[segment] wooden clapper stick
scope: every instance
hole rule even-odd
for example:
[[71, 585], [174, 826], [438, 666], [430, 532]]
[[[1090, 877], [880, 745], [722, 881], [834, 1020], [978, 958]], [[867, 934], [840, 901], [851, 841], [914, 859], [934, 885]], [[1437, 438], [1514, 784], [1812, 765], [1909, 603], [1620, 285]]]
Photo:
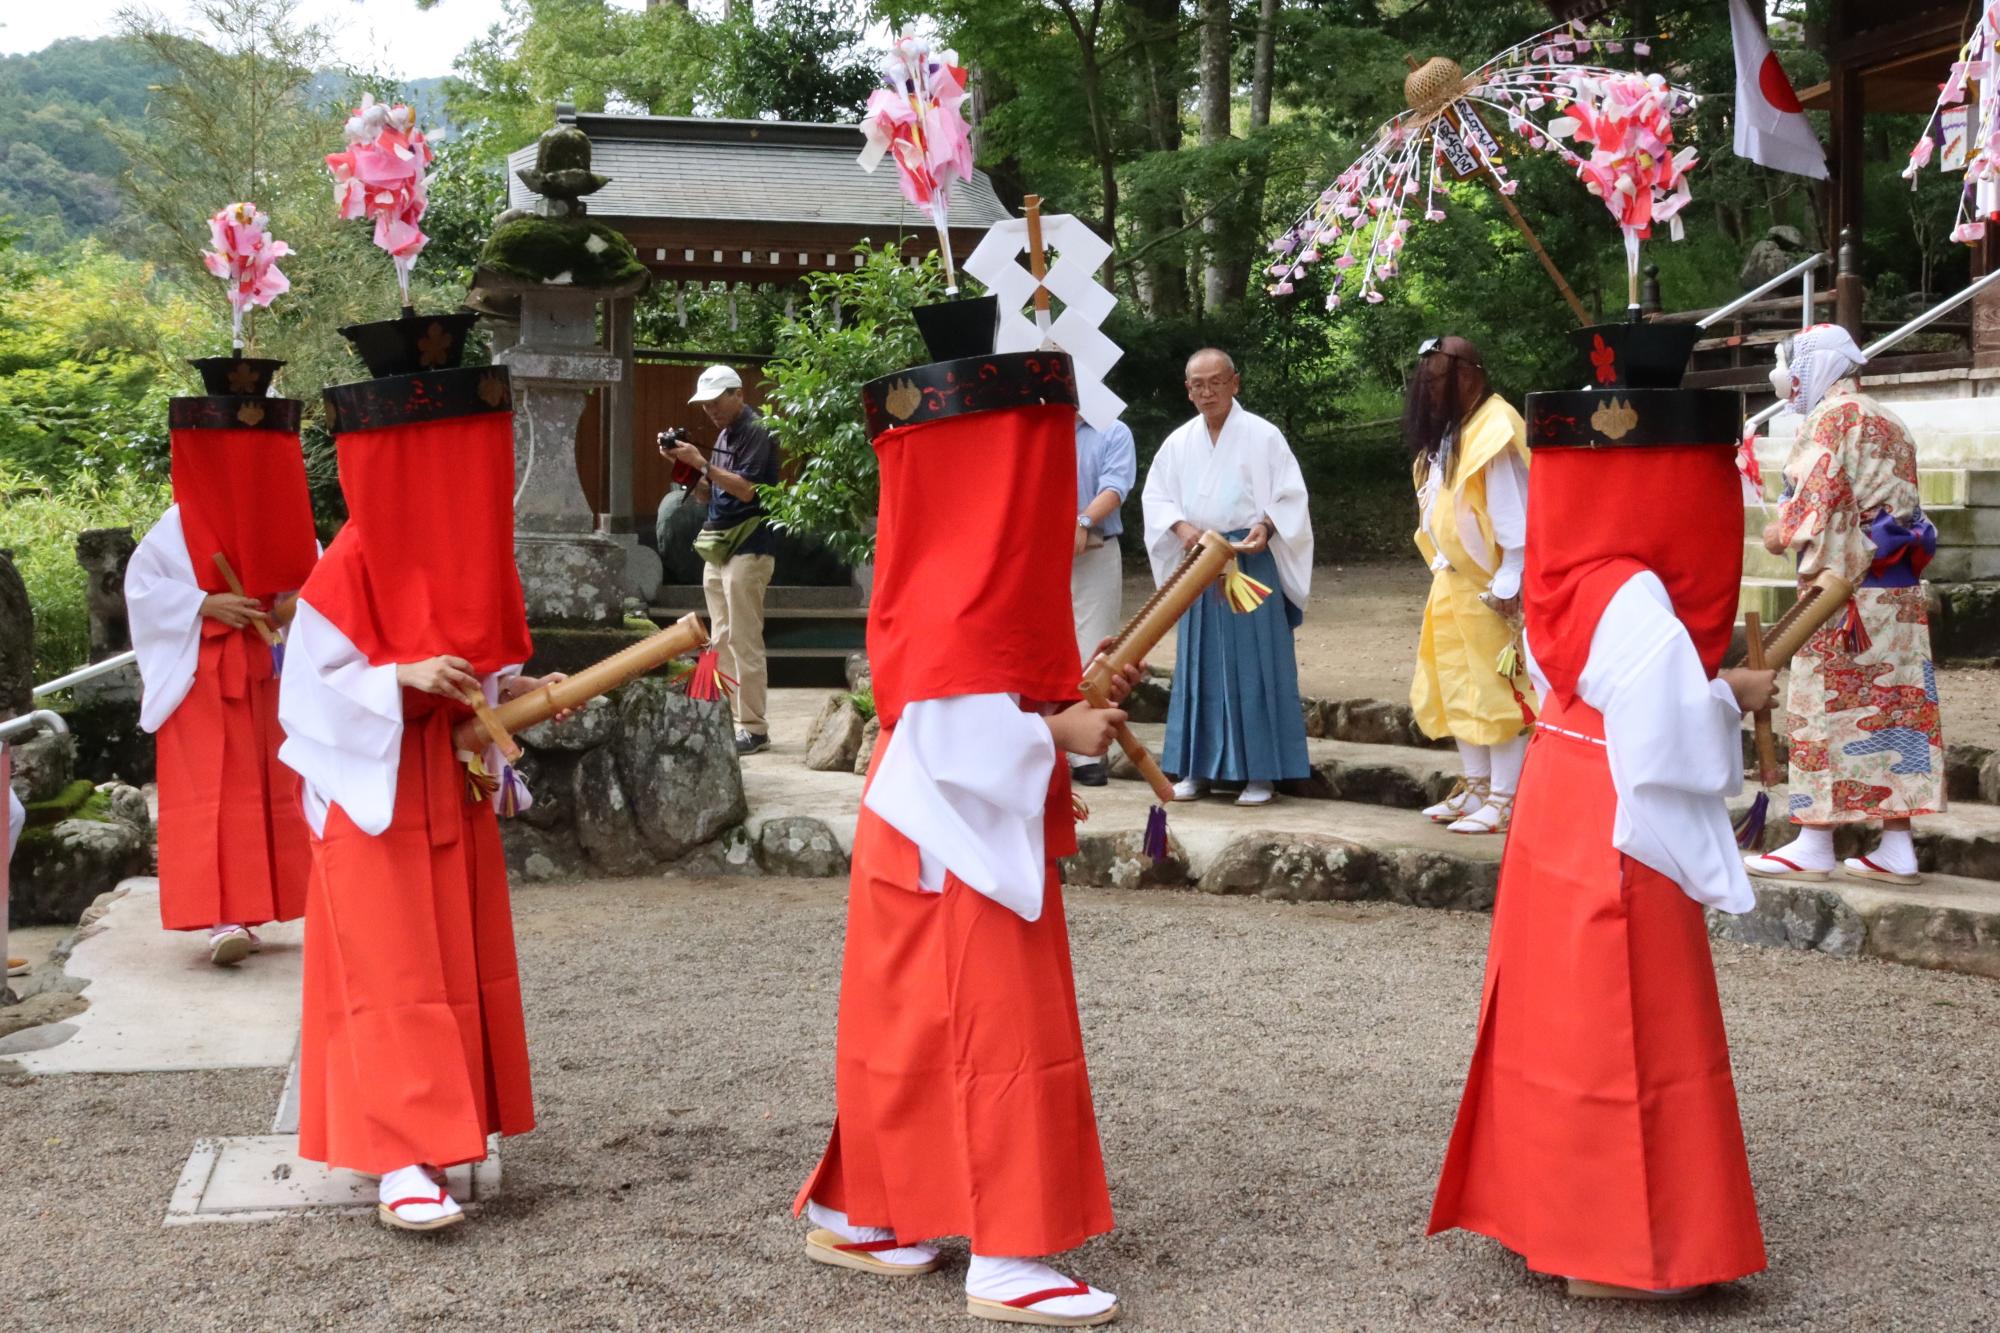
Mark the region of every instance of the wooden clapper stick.
[[[212, 557], [233, 595], [248, 598], [244, 588], [224, 553], [218, 550]], [[256, 612], [251, 622], [267, 645], [276, 648], [282, 640], [261, 610]]]

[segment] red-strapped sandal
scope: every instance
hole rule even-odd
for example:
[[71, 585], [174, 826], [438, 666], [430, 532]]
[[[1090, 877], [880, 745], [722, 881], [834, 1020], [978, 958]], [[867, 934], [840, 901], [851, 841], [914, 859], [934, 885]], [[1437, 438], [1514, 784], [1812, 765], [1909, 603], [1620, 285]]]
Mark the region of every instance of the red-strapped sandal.
[[1875, 881], [1907, 886], [1916, 885], [1922, 883], [1922, 876], [1918, 874], [1907, 874], [1890, 870], [1879, 865], [1866, 856], [1857, 856], [1846, 860], [1843, 864], [1844, 873], [1851, 878], [1867, 881]]
[[[1831, 877], [1831, 870], [1808, 869], [1784, 857], [1768, 853], [1759, 853], [1745, 858], [1746, 871], [1753, 877], [1776, 880], [1822, 881]], [[1784, 869], [1774, 871], [1762, 868], [1756, 862], [1774, 863]]]
[[883, 1252], [917, 1247], [905, 1245], [893, 1238], [868, 1242], [845, 1241], [838, 1233], [826, 1228], [812, 1230], [806, 1237], [806, 1251], [809, 1258], [820, 1263], [891, 1277], [916, 1275], [935, 1271], [941, 1266], [942, 1258], [936, 1254], [927, 1262], [916, 1264], [893, 1263], [874, 1257]]
[[441, 1185], [434, 1197], [417, 1196], [402, 1198], [386, 1203], [378, 1203], [378, 1220], [395, 1229], [417, 1232], [435, 1231], [462, 1222], [465, 1216], [462, 1210], [451, 1211], [431, 1220], [421, 1222], [405, 1219], [398, 1211], [404, 1207], [417, 1205], [440, 1206], [454, 1202]]
[[1035, 1291], [1003, 1302], [967, 1295], [967, 1313], [971, 1316], [995, 1321], [1054, 1327], [1080, 1327], [1106, 1324], [1118, 1318], [1121, 1308], [1115, 1303], [1105, 1310], [1090, 1315], [1061, 1315], [1037, 1311], [1032, 1307], [1051, 1300], [1090, 1295], [1093, 1289], [1083, 1282], [1074, 1282], [1069, 1286]]

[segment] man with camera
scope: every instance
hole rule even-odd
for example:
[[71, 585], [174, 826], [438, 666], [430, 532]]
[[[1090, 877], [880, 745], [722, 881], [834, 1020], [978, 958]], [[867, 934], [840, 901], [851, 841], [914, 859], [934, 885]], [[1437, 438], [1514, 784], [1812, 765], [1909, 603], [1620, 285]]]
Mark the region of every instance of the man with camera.
[[720, 432], [708, 458], [676, 429], [659, 435], [660, 454], [676, 463], [676, 480], [689, 485], [696, 499], [707, 502], [708, 514], [693, 547], [705, 562], [703, 585], [711, 629], [718, 651], [718, 669], [737, 682], [732, 704], [738, 755], [754, 754], [770, 746], [765, 715], [768, 675], [764, 643], [764, 598], [774, 570], [775, 533], [768, 527], [756, 487], [779, 481], [780, 456], [777, 441], [754, 408], [745, 403], [739, 374], [718, 364], [703, 371], [692, 399]]

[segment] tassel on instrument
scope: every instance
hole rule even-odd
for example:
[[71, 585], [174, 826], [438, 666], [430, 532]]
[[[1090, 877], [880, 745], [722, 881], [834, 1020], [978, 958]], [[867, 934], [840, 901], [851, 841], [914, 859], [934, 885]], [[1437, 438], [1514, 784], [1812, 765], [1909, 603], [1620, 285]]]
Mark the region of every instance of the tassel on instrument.
[[1841, 630], [1847, 651], [1851, 654], [1857, 655], [1868, 652], [1873, 642], [1865, 629], [1859, 607], [1858, 601], [1850, 601], [1847, 606], [1845, 617]]
[[738, 682], [719, 670], [717, 652], [712, 648], [703, 650], [698, 656], [691, 672], [687, 675], [685, 691], [687, 697], [696, 701], [715, 702], [733, 695]]
[[1225, 599], [1233, 612], [1248, 613], [1256, 610], [1273, 591], [1270, 587], [1242, 572], [1239, 565], [1232, 561], [1224, 574], [1223, 587]]
[[459, 751], [457, 756], [466, 769], [467, 800], [474, 803], [482, 802], [492, 796], [500, 788], [500, 783], [486, 771], [482, 754], [474, 751]]
[[531, 803], [526, 799], [526, 788], [512, 764], [503, 764], [495, 796], [495, 810], [498, 815], [504, 817], [515, 817]]
[[1509, 642], [1496, 659], [1495, 669], [1501, 677], [1511, 680], [1519, 669], [1518, 637]]
[[1168, 850], [1167, 827], [1167, 812], [1163, 806], [1155, 805], [1149, 810], [1142, 842], [1142, 854], [1156, 863], [1165, 858]]
[[284, 641], [281, 636], [278, 642], [271, 644], [269, 649], [271, 658], [273, 677], [281, 677], [283, 673], [284, 655]]
[[1739, 847], [1748, 850], [1760, 850], [1771, 803], [1768, 791], [1759, 791], [1745, 815], [1735, 826], [1736, 842]]

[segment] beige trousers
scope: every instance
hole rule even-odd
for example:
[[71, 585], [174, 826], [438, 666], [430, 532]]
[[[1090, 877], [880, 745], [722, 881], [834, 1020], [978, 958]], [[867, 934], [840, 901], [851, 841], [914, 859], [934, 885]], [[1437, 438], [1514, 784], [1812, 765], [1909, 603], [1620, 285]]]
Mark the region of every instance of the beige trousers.
[[[1102, 640], [1117, 633], [1121, 627], [1122, 564], [1118, 542], [1093, 538], [1082, 554], [1073, 559], [1071, 586], [1074, 624], [1081, 663], [1087, 663]], [[1072, 766], [1095, 761], [1073, 754], [1069, 759]]]
[[768, 670], [764, 642], [764, 596], [774, 574], [774, 555], [735, 555], [722, 565], [704, 564], [703, 586], [711, 633], [717, 648], [719, 669], [738, 683], [731, 707], [737, 728], [759, 735], [769, 734], [766, 719]]

